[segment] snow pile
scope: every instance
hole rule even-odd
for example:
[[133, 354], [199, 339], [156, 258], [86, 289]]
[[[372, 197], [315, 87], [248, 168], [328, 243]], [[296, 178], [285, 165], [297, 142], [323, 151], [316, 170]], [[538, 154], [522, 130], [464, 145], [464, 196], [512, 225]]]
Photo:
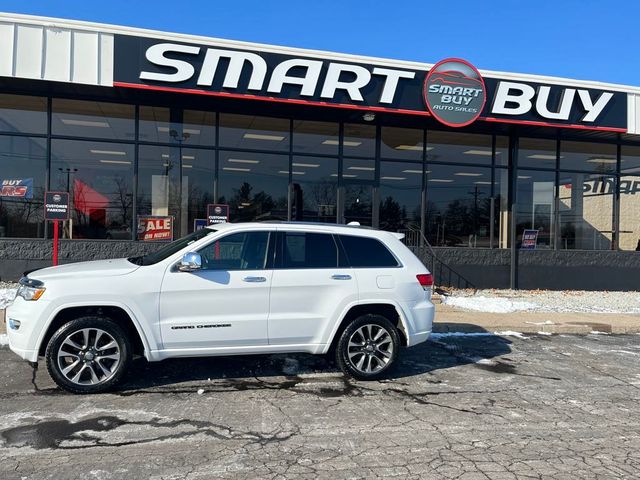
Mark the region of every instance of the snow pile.
[[466, 310], [491, 313], [536, 312], [572, 313], [570, 312], [598, 313], [640, 314], [640, 292], [617, 292], [557, 291], [532, 290], [526, 291], [503, 290], [452, 290], [449, 295], [443, 297], [444, 304]]
[[4, 309], [14, 300], [17, 288], [16, 286], [12, 288], [0, 288], [0, 309]]
[[9, 343], [8, 337], [7, 334], [0, 334], [0, 346], [8, 345]]

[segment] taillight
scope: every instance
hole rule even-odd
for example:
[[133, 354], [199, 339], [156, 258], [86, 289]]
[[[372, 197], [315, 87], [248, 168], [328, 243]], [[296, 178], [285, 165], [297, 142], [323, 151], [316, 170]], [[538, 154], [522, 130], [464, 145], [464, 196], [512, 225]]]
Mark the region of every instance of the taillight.
[[426, 290], [432, 287], [433, 285], [433, 275], [429, 273], [430, 274], [420, 274], [416, 275], [416, 277], [420, 285]]

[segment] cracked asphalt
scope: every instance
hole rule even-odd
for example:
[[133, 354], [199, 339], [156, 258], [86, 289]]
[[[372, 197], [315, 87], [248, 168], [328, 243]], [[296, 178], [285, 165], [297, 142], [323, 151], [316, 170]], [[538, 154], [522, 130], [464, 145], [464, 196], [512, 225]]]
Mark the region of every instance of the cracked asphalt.
[[0, 348], [0, 479], [132, 479], [281, 478], [314, 479], [371, 478], [513, 479], [640, 478], [640, 336], [531, 336], [526, 339], [489, 336], [443, 336], [401, 353], [400, 364], [390, 378], [376, 382], [350, 382], [322, 358], [306, 355], [283, 355], [171, 360], [151, 365], [139, 359], [118, 392], [92, 396], [75, 396], [56, 390], [42, 363], [37, 373], [6, 348]]

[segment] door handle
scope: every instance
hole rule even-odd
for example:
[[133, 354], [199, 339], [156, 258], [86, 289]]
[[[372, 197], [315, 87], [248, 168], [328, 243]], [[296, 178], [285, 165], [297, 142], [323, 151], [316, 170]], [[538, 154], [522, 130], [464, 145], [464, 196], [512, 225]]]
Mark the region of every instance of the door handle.
[[349, 280], [352, 278], [351, 275], [345, 274], [333, 274], [331, 278], [335, 280]]
[[253, 283], [257, 283], [266, 282], [266, 278], [265, 277], [253, 276], [248, 276], [243, 278], [243, 281]]

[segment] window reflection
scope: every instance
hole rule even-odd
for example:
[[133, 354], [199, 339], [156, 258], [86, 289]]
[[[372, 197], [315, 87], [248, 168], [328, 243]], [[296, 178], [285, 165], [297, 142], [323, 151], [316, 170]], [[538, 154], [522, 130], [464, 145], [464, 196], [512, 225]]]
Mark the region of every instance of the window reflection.
[[220, 144], [224, 147], [276, 151], [289, 151], [289, 120], [285, 119], [231, 114], [223, 114], [220, 114]]
[[468, 163], [483, 164], [490, 165], [492, 157], [492, 139], [491, 135], [472, 134], [447, 132], [429, 131], [427, 137], [427, 162]]
[[134, 105], [64, 99], [52, 99], [52, 134], [58, 135], [126, 140], [133, 140], [135, 135]]
[[0, 237], [42, 237], [44, 225], [43, 218], [43, 208], [45, 185], [46, 159], [46, 139], [30, 137], [0, 136], [0, 178], [2, 191], [0, 195]]
[[219, 203], [225, 203], [230, 205], [230, 222], [240, 222], [264, 220], [287, 220], [287, 215], [289, 175], [289, 155], [280, 155], [251, 152], [237, 152], [221, 151], [219, 159], [219, 179], [218, 183]]
[[372, 225], [373, 190], [373, 187], [369, 185], [347, 184], [344, 188], [345, 196], [345, 210], [344, 215], [345, 219], [345, 223], [353, 222], [357, 222], [361, 225], [368, 226]]
[[338, 155], [339, 124], [335, 123], [293, 120], [293, 151], [297, 153], [327, 154], [332, 155]]
[[423, 130], [388, 127], [381, 127], [381, 158], [415, 160], [421, 160], [423, 153], [423, 138], [424, 134]]
[[619, 248], [622, 250], [631, 250], [640, 251], [640, 176], [624, 175], [620, 178], [620, 216], [619, 239]]
[[338, 158], [297, 156], [293, 158], [292, 168], [292, 180], [293, 184], [292, 195], [292, 219], [301, 221], [336, 222], [337, 184], [338, 178]]
[[380, 208], [379, 212], [380, 228], [384, 230], [395, 231], [411, 227], [419, 229], [420, 225], [422, 178], [422, 163], [381, 162], [380, 183]]
[[133, 166], [134, 152], [133, 145], [126, 144], [63, 140], [53, 140], [51, 146], [51, 190], [70, 192], [71, 212], [71, 221], [65, 227], [64, 233], [67, 238], [115, 239], [132, 239], [131, 229], [133, 210]]
[[520, 168], [525, 167], [556, 169], [556, 160], [557, 154], [556, 150], [557, 144], [556, 140], [546, 139], [524, 138], [520, 138], [518, 144], [518, 165]]
[[612, 173], [616, 171], [617, 167], [617, 149], [616, 145], [595, 143], [561, 141], [560, 169], [569, 170], [579, 170], [603, 173]]
[[0, 131], [41, 134], [47, 134], [47, 97], [38, 97], [18, 95], [0, 94]]
[[344, 124], [343, 154], [346, 156], [375, 157], [376, 127], [371, 125], [355, 124]]
[[194, 231], [194, 219], [207, 219], [207, 205], [215, 202], [213, 189], [214, 183], [215, 161], [215, 152], [210, 150], [183, 148], [181, 157], [182, 163], [183, 190], [182, 195], [181, 235]]
[[343, 178], [346, 182], [355, 180], [360, 181], [373, 181], [375, 178], [375, 159], [344, 158], [343, 161]]
[[491, 184], [491, 168], [459, 166], [430, 165], [426, 174], [427, 184], [427, 220], [426, 233], [430, 243], [440, 246], [475, 247], [488, 247], [490, 238]]

